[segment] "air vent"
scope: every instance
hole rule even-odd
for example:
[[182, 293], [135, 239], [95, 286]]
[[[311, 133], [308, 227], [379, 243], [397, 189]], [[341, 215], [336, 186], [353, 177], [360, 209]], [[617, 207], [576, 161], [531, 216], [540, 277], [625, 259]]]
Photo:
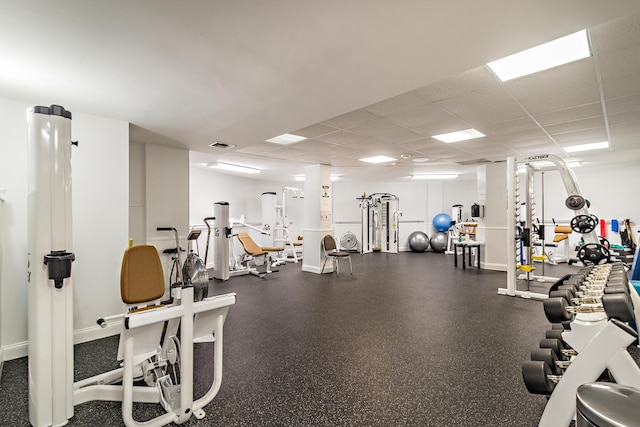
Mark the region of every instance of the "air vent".
[[234, 144], [229, 144], [222, 142], [217, 141], [209, 145], [213, 148], [224, 149], [231, 149], [236, 147], [236, 145]]
[[458, 164], [463, 165], [478, 165], [482, 164], [493, 163], [489, 160], [485, 159], [481, 158], [482, 159], [477, 159], [459, 162], [457, 162]]

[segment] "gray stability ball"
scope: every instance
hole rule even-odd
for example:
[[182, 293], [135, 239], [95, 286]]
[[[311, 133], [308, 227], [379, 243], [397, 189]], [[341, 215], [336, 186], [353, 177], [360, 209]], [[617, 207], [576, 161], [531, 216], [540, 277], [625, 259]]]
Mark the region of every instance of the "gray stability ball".
[[429, 247], [430, 243], [429, 238], [424, 232], [420, 231], [415, 231], [410, 234], [408, 240], [410, 249], [414, 252], [422, 252], [426, 251]]
[[447, 233], [443, 232], [436, 232], [431, 236], [430, 243], [431, 247], [434, 252], [445, 252], [447, 245]]

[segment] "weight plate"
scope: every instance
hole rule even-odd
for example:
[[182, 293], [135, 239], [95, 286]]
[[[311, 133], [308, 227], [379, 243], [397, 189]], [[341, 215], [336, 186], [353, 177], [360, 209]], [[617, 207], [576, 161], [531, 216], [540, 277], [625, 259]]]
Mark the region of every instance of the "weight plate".
[[543, 305], [545, 314], [548, 320], [552, 323], [560, 323], [565, 321], [572, 320], [573, 316], [567, 309], [568, 304], [566, 300], [563, 298], [554, 297], [556, 298], [550, 298], [543, 301]]
[[531, 393], [537, 394], [550, 395], [555, 387], [555, 384], [549, 378], [551, 371], [549, 365], [543, 361], [531, 360], [523, 362], [522, 366], [522, 371], [523, 379], [528, 391]]
[[584, 207], [586, 202], [585, 203], [585, 199], [581, 196], [577, 195], [569, 195], [565, 201], [565, 203], [566, 207], [572, 210], [578, 210]]

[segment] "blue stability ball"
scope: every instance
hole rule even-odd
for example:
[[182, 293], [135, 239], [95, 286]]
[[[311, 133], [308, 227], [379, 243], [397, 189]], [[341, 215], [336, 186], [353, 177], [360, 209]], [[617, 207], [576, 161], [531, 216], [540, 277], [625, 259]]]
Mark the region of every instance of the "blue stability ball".
[[408, 240], [410, 249], [414, 252], [422, 252], [426, 251], [429, 247], [430, 243], [429, 238], [424, 232], [420, 231], [415, 231], [410, 234]]
[[432, 223], [435, 229], [440, 232], [447, 231], [451, 226], [452, 219], [448, 214], [444, 213], [440, 213], [433, 217]]
[[437, 232], [432, 235], [430, 242], [431, 247], [434, 252], [445, 252], [447, 245], [447, 233], [443, 232]]

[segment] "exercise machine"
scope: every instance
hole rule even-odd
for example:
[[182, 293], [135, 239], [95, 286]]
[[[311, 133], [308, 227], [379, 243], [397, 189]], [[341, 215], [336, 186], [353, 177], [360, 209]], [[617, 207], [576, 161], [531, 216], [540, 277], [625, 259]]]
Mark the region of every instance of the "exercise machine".
[[[142, 425], [159, 426], [173, 422], [181, 425], [193, 415], [200, 418], [205, 415], [201, 408], [211, 401], [221, 385], [223, 326], [228, 308], [235, 303], [235, 294], [227, 294], [194, 302], [193, 286], [182, 286], [172, 304], [130, 311], [121, 316], [123, 329], [119, 354], [124, 366], [117, 370], [74, 383], [73, 346], [73, 284], [71, 267], [76, 255], [72, 252], [71, 183], [71, 113], [58, 105], [32, 107], [27, 111], [29, 175], [28, 215], [29, 377], [29, 422], [35, 427], [65, 425], [74, 414], [74, 406], [96, 400], [121, 401], [124, 424], [128, 426]], [[164, 275], [157, 251], [153, 246], [144, 246], [145, 259], [138, 262], [127, 257], [123, 260], [122, 300], [136, 305], [160, 299], [165, 293]], [[157, 355], [165, 322], [180, 323], [180, 343], [174, 340], [174, 356], [179, 355], [180, 384], [170, 383], [157, 377], [154, 387], [134, 385], [134, 372], [142, 372], [141, 363]], [[214, 384], [201, 399], [193, 400], [193, 341], [214, 341]], [[166, 413], [140, 424], [132, 418], [132, 406], [134, 402], [162, 404]], [[149, 262], [145, 256], [150, 254], [154, 259]], [[150, 295], [145, 295], [148, 287], [152, 289]], [[144, 282], [140, 291], [138, 286], [140, 281]]]
[[[595, 229], [594, 218], [590, 216], [587, 203], [582, 194], [575, 176], [562, 159], [557, 156], [549, 154], [543, 154], [517, 159], [511, 156], [507, 160], [507, 186], [508, 190], [507, 217], [507, 245], [512, 248], [507, 251], [507, 259], [508, 271], [506, 288], [499, 288], [498, 293], [502, 295], [517, 296], [527, 298], [546, 299], [548, 295], [527, 290], [516, 290], [516, 284], [518, 277], [518, 272], [524, 273], [524, 277], [528, 282], [532, 280], [558, 280], [533, 275], [534, 266], [532, 262], [534, 253], [533, 231], [536, 220], [535, 211], [534, 184], [534, 172], [539, 171], [558, 171], [568, 196], [564, 204], [576, 214], [571, 223], [572, 229], [581, 233], [586, 244], [583, 253], [579, 255], [582, 261], [596, 264], [608, 260], [608, 250], [600, 244]], [[524, 166], [524, 203], [523, 222], [520, 222], [522, 205], [520, 195], [521, 191], [518, 165]], [[547, 161], [552, 164], [548, 167], [539, 167], [534, 164], [541, 161]]]
[[284, 245], [287, 250], [284, 252], [282, 257], [277, 260], [281, 263], [286, 262], [297, 263], [302, 260], [303, 252], [302, 253], [303, 243], [300, 237], [293, 238], [291, 230], [291, 223], [286, 211], [287, 199], [288, 195], [293, 199], [304, 199], [304, 193], [301, 188], [291, 187], [282, 187], [282, 201], [280, 205], [277, 204], [277, 196], [275, 192], [266, 192], [262, 194], [262, 216], [263, 230], [271, 233], [263, 237], [264, 246], [277, 247]]
[[[229, 202], [221, 201], [214, 203], [214, 216], [205, 219], [205, 222], [209, 228], [208, 220], [211, 220], [213, 225], [214, 265], [213, 278], [225, 281], [232, 277], [241, 275], [250, 274], [260, 277], [265, 277], [265, 275], [272, 272], [272, 263], [271, 252], [282, 252], [285, 247], [269, 247], [269, 251], [263, 249], [264, 253], [255, 253], [255, 256], [245, 250], [245, 255], [249, 255], [252, 259], [244, 259], [240, 256], [236, 256], [233, 241], [232, 239], [242, 233], [233, 234], [233, 229], [234, 225], [238, 225], [252, 229], [262, 234], [270, 234], [270, 233], [248, 224], [242, 215], [239, 219], [229, 218]], [[258, 271], [257, 267], [264, 266], [264, 271]]]
[[375, 252], [399, 253], [399, 219], [402, 214], [399, 210], [399, 197], [388, 193], [374, 193], [367, 196], [366, 193], [356, 199], [360, 202], [361, 214], [361, 227], [360, 254]]

